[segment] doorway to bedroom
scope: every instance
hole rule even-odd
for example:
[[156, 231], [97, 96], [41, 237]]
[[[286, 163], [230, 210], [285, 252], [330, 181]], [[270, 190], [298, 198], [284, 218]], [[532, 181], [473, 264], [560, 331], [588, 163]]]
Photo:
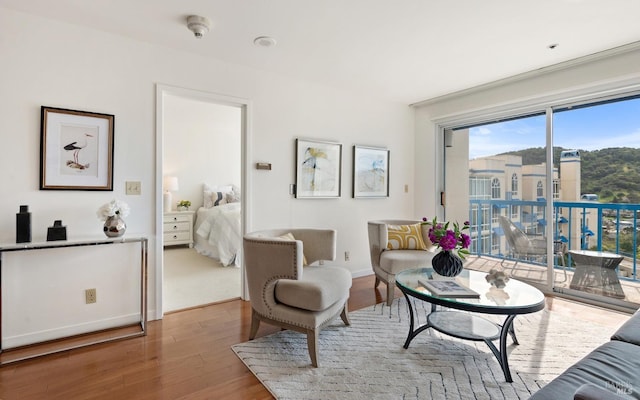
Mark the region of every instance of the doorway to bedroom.
[[[162, 167], [163, 173], [163, 284], [163, 312], [172, 312], [241, 297], [241, 269], [240, 250], [242, 234], [241, 207], [243, 108], [227, 104], [204, 96], [181, 92], [177, 94], [164, 94], [162, 115], [163, 141]], [[186, 210], [178, 205], [191, 203]]]

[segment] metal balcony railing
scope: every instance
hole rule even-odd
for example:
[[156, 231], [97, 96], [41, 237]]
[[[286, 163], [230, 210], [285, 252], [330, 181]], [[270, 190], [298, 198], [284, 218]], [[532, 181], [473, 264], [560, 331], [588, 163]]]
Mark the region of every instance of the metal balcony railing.
[[[552, 233], [554, 240], [565, 242], [569, 250], [582, 249], [587, 250], [604, 251], [621, 255], [625, 258], [616, 271], [621, 279], [637, 281], [638, 243], [640, 204], [612, 203], [602, 203], [590, 201], [567, 202], [561, 201], [553, 201], [553, 218], [550, 223], [546, 219], [546, 201], [542, 198], [538, 201], [506, 200], [470, 200], [470, 211], [469, 220], [471, 225], [470, 234], [473, 240], [470, 252], [475, 255], [505, 258], [513, 257], [497, 220], [498, 215], [505, 216], [528, 235], [536, 235], [542, 237]], [[547, 265], [535, 260], [520, 260], [530, 263]], [[567, 265], [571, 266], [570, 254]]]

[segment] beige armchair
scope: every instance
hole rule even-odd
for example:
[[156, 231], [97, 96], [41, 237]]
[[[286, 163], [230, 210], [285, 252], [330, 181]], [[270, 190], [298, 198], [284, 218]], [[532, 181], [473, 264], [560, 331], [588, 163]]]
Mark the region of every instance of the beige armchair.
[[[243, 243], [247, 280], [252, 309], [252, 319], [249, 340], [255, 339], [261, 321], [306, 334], [309, 353], [313, 367], [318, 367], [318, 352], [317, 343], [320, 330], [340, 314], [345, 324], [349, 325], [347, 302], [352, 281], [351, 273], [346, 268], [318, 265], [320, 260], [334, 260], [336, 255], [336, 231], [316, 229], [275, 229], [249, 233], [244, 236]], [[290, 233], [295, 240], [284, 238]], [[303, 266], [303, 259], [310, 264]]]
[[431, 261], [436, 252], [436, 248], [431, 242], [428, 237], [429, 225], [421, 225], [422, 238], [427, 250], [388, 250], [388, 225], [410, 225], [422, 222], [421, 221], [409, 220], [378, 220], [368, 222], [368, 231], [371, 261], [372, 267], [376, 277], [374, 287], [377, 288], [382, 280], [387, 286], [387, 299], [386, 304], [391, 305], [394, 299], [395, 287], [395, 275], [400, 272], [407, 269], [422, 267], [431, 267]]

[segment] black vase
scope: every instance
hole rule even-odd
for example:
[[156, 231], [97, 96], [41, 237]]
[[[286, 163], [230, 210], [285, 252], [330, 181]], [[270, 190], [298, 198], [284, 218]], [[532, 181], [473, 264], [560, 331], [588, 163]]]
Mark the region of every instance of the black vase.
[[16, 214], [16, 243], [20, 243], [31, 242], [31, 214], [28, 210], [28, 205], [20, 205], [20, 212]]
[[455, 255], [450, 251], [441, 251], [434, 256], [432, 260], [432, 266], [435, 272], [442, 276], [450, 277], [454, 277], [461, 273], [463, 269], [463, 263], [461, 258]]

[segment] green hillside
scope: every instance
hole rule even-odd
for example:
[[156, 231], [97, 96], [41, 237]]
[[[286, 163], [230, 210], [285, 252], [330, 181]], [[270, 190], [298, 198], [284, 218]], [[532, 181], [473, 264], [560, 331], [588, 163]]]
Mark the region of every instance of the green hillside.
[[[609, 148], [593, 151], [581, 150], [581, 192], [598, 194], [601, 202], [621, 202], [640, 203], [640, 149], [630, 148]], [[546, 156], [544, 148], [532, 148], [519, 151], [506, 153], [521, 156], [523, 160], [523, 165], [544, 163]], [[558, 166], [561, 151], [566, 150], [559, 147], [554, 147], [553, 155], [554, 165]]]

